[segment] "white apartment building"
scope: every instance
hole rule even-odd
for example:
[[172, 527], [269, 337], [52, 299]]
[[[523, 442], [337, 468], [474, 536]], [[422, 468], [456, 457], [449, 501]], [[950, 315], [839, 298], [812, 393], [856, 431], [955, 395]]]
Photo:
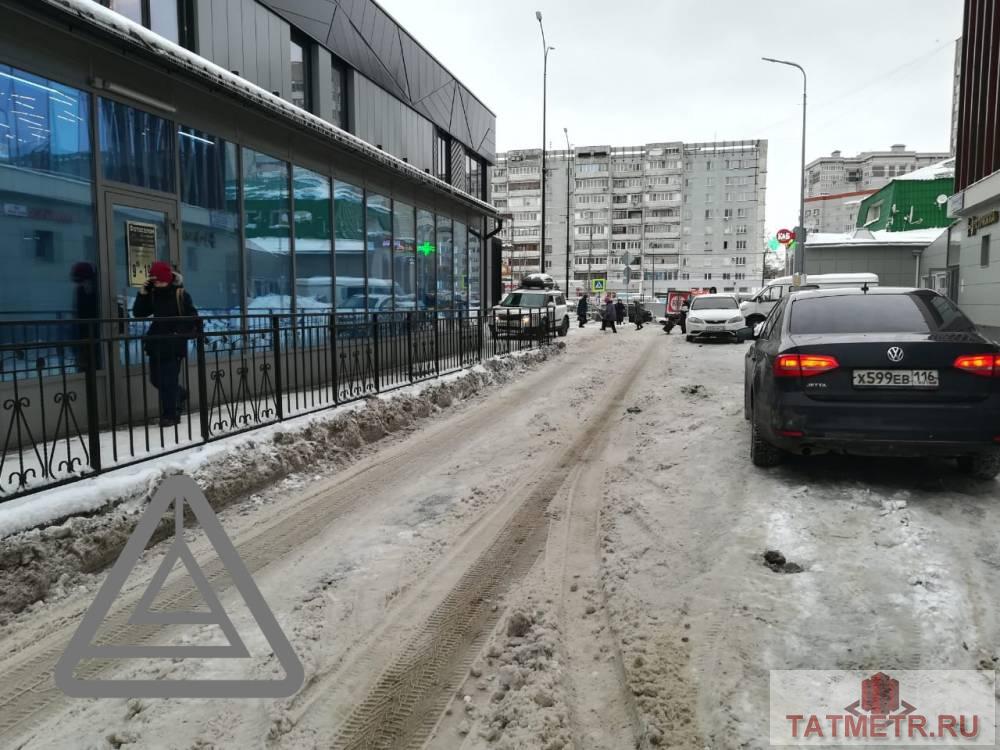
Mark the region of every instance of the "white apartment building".
[[[547, 152], [545, 270], [564, 285], [569, 250], [569, 296], [591, 288], [593, 279], [604, 279], [609, 291], [637, 293], [650, 297], [669, 290], [716, 287], [720, 291], [749, 291], [761, 285], [763, 267], [767, 140], [699, 143], [665, 142], [626, 147], [594, 146]], [[501, 153], [491, 175], [492, 202], [508, 217], [500, 236], [504, 246], [502, 278], [508, 288], [514, 286], [523, 275], [540, 270], [541, 216], [541, 150], [535, 149]]]
[[[856, 224], [858, 210], [863, 200], [876, 192], [897, 177], [949, 158], [952, 154], [940, 152], [923, 152], [907, 151], [905, 144], [896, 144], [886, 151], [863, 152], [853, 157], [844, 157], [840, 151], [835, 151], [828, 157], [823, 157], [810, 162], [806, 168], [805, 225], [809, 233], [840, 233], [852, 231]], [[790, 226], [795, 225], [797, 217], [789, 216], [784, 223]]]

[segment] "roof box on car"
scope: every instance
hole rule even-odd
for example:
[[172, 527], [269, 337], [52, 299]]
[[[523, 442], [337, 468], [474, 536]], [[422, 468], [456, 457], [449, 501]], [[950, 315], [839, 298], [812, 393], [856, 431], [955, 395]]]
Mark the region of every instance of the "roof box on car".
[[556, 285], [554, 280], [550, 275], [542, 273], [527, 274], [521, 281], [521, 288], [555, 289]]

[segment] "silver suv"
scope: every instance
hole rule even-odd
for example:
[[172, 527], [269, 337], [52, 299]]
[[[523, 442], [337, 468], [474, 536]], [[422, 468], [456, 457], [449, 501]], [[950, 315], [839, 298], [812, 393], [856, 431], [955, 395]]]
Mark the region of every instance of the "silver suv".
[[564, 293], [555, 287], [553, 279], [546, 274], [531, 274], [523, 279], [520, 288], [507, 294], [500, 303], [492, 308], [489, 324], [492, 335], [500, 337], [541, 339], [551, 335], [566, 336], [570, 327], [570, 320]]

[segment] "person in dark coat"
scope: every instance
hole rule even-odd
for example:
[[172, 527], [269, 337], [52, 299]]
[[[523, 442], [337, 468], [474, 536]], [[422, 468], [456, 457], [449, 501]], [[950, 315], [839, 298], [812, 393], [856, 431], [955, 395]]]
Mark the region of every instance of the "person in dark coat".
[[637, 331], [643, 329], [643, 324], [644, 310], [640, 300], [636, 298], [632, 312]]
[[589, 296], [585, 294], [579, 300], [577, 308], [577, 314], [579, 326], [581, 328], [585, 327], [587, 319], [589, 307]]
[[75, 355], [78, 372], [85, 372], [89, 366], [92, 354], [96, 350], [93, 346], [92, 339], [97, 333], [96, 324], [88, 322], [99, 318], [99, 303], [97, 287], [97, 274], [94, 265], [88, 262], [83, 261], [74, 264], [71, 270], [71, 280], [74, 284], [73, 315], [75, 322], [73, 326], [73, 336], [75, 343]]
[[617, 299], [614, 304], [615, 310], [616, 320], [617, 324], [621, 325], [624, 322], [626, 309], [624, 304], [621, 299]]
[[604, 308], [602, 318], [602, 331], [606, 330], [609, 325], [613, 332], [617, 333], [616, 323], [617, 315], [613, 299], [609, 296], [606, 296], [604, 303]]
[[152, 321], [144, 337], [143, 346], [149, 361], [149, 382], [158, 390], [160, 406], [160, 425], [166, 427], [177, 425], [188, 393], [179, 383], [181, 362], [187, 357], [188, 340], [197, 333], [197, 321], [177, 319], [197, 317], [198, 313], [189, 294], [184, 290], [181, 277], [165, 261], [157, 261], [151, 266], [149, 278], [136, 297], [133, 307], [133, 315], [137, 318], [153, 317]]

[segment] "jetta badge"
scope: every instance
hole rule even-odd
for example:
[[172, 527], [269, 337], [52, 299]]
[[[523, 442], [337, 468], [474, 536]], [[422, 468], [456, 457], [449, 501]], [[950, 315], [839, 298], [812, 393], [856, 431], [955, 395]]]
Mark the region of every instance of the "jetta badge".
[[887, 350], [887, 355], [889, 360], [895, 363], [901, 362], [904, 357], [904, 351], [899, 347], [892, 347]]

